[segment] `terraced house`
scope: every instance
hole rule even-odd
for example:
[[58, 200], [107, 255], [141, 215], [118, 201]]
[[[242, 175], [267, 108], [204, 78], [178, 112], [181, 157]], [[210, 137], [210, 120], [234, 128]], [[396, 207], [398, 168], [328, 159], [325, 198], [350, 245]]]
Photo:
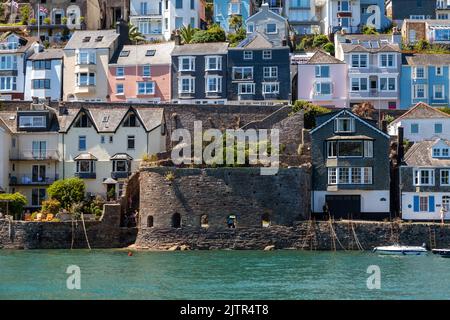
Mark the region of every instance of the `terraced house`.
[[0, 37], [0, 99], [5, 100], [24, 100], [25, 76], [25, 69], [26, 61], [34, 52], [34, 45], [37, 44], [37, 39], [28, 37], [23, 37], [13, 33], [5, 32]]
[[230, 32], [229, 20], [233, 16], [238, 16], [242, 17], [242, 21], [246, 21], [248, 17], [252, 15], [253, 5], [252, 0], [214, 0], [213, 4], [214, 12], [214, 22], [220, 25], [226, 32]]
[[420, 102], [424, 102], [433, 106], [448, 106], [450, 102], [450, 56], [445, 54], [415, 54], [413, 55], [406, 55], [402, 66], [401, 79], [401, 108], [406, 109]]
[[349, 92], [348, 97], [350, 106], [366, 102], [370, 102], [377, 109], [395, 109], [399, 107], [400, 103], [400, 90], [401, 50], [400, 48], [401, 38], [400, 34], [395, 33], [391, 35], [365, 35], [361, 34], [355, 35], [348, 35], [336, 34], [335, 38], [336, 58], [345, 62], [348, 66], [348, 84]]

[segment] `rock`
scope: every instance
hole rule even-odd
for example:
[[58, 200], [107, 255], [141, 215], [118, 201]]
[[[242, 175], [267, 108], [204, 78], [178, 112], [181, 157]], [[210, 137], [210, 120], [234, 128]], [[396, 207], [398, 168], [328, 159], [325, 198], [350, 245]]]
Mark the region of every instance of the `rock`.
[[177, 245], [175, 245], [173, 246], [169, 248], [168, 247], [168, 251], [175, 251], [180, 250], [180, 247]]
[[264, 251], [271, 251], [275, 250], [275, 245], [268, 245], [270, 246], [266, 246], [264, 249]]
[[187, 245], [182, 245], [178, 248], [182, 251], [192, 250], [191, 249], [188, 245]]

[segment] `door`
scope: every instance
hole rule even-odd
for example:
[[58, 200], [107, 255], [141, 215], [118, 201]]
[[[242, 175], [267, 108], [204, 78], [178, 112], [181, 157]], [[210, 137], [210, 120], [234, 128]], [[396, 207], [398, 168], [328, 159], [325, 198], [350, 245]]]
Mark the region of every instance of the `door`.
[[45, 159], [46, 155], [46, 141], [33, 141], [32, 144], [32, 155], [34, 159]]
[[361, 199], [360, 195], [326, 195], [326, 201], [330, 215], [336, 219], [343, 218], [347, 219], [350, 218], [355, 218], [359, 216], [361, 212]]
[[46, 179], [46, 166], [44, 165], [33, 165], [32, 168], [32, 182], [44, 182]]

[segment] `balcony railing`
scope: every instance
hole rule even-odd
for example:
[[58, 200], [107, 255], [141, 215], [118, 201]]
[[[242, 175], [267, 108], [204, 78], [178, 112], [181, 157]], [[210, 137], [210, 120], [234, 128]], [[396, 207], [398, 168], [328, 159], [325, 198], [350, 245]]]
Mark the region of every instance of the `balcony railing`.
[[114, 172], [111, 172], [111, 178], [116, 179], [124, 179], [129, 177], [131, 173], [127, 171], [118, 171]]
[[94, 172], [75, 172], [75, 177], [77, 177], [81, 179], [96, 179], [96, 173]]
[[14, 150], [10, 152], [10, 160], [56, 160], [56, 161], [60, 160], [59, 150], [18, 150], [14, 151]]
[[58, 177], [54, 176], [48, 176], [44, 177], [40, 176], [34, 176], [34, 178], [32, 174], [21, 174], [17, 175], [12, 175], [9, 179], [9, 184], [10, 186], [31, 185], [49, 185], [58, 180]]

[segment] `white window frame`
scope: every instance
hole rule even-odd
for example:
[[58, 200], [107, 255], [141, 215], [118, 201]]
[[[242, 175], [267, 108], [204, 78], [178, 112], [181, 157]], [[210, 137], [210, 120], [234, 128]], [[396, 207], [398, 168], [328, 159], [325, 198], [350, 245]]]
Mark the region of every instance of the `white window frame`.
[[[427, 79], [427, 67], [425, 66], [413, 66], [412, 69], [412, 78], [415, 79]], [[423, 69], [423, 77], [418, 77], [418, 72], [416, 72], [420, 69]]]
[[419, 212], [429, 212], [429, 196], [419, 196]]
[[247, 34], [249, 34], [254, 33], [255, 25], [253, 22], [251, 22], [247, 24], [247, 26], [246, 30]]
[[[373, 171], [372, 167], [328, 167], [327, 174], [328, 185], [369, 185], [373, 184]], [[344, 175], [349, 178], [344, 181], [341, 178], [341, 173], [344, 171], [348, 172], [348, 175]], [[355, 182], [354, 178], [355, 176], [354, 172], [359, 172], [358, 177], [360, 178]]]
[[[182, 57], [178, 57], [178, 63], [179, 71], [195, 71], [195, 57], [189, 56], [180, 56]], [[186, 60], [189, 60], [189, 69], [184, 69], [184, 64], [182, 63]]]
[[[346, 117], [344, 118], [336, 118], [334, 122], [334, 127], [335, 133], [351, 133], [355, 132], [355, 120], [354, 118]], [[350, 126], [349, 130], [341, 130], [339, 125], [340, 121], [344, 121], [342, 120], [349, 120], [350, 122]]]
[[[77, 86], [95, 86], [96, 84], [96, 73], [94, 72], [80, 72], [76, 74], [76, 80]], [[80, 82], [81, 78], [81, 74], [87, 74], [87, 81], [86, 83], [82, 83]], [[91, 83], [91, 74], [93, 74], [93, 83]]]
[[253, 60], [253, 51], [250, 51], [247, 50], [243, 51], [243, 60]]
[[[178, 93], [181, 94], [191, 94], [195, 93], [195, 79], [194, 77], [186, 76], [182, 76], [184, 77], [179, 77], [178, 86]], [[183, 90], [183, 80], [189, 80], [189, 90]]]
[[272, 50], [263, 50], [262, 55], [262, 59], [265, 60], [271, 60], [272, 58]]
[[[116, 95], [124, 95], [124, 84], [122, 83], [116, 83]], [[119, 87], [120, 85], [122, 89], [121, 90], [120, 92]]]
[[[314, 87], [314, 95], [319, 96], [329, 96], [333, 94], [333, 83], [329, 81], [321, 81], [319, 82], [315, 82]], [[330, 92], [328, 93], [323, 93], [322, 90], [322, 86], [325, 84], [330, 86]]]
[[[241, 13], [241, 6], [242, 6], [241, 2], [230, 2], [228, 5], [228, 15], [240, 15]], [[237, 5], [237, 11], [236, 13], [233, 9], [233, 5]]]
[[[397, 78], [395, 77], [387, 77], [383, 76], [378, 78], [378, 87], [380, 92], [396, 92], [398, 91], [397, 87], [398, 88]], [[382, 89], [381, 82], [382, 79], [386, 79], [386, 83], [387, 85], [386, 89]], [[392, 91], [390, 88], [390, 83], [388, 83], [392, 80], [394, 80], [394, 88]]]
[[15, 55], [0, 55], [0, 70], [17, 70], [17, 56]]
[[[222, 70], [222, 57], [220, 56], [206, 56], [205, 59], [205, 71], [218, 71]], [[211, 68], [211, 61], [214, 60], [215, 60], [216, 67], [215, 68]]]
[[[427, 99], [428, 95], [428, 86], [425, 84], [413, 84], [412, 87], [412, 98], [415, 99]], [[420, 97], [417, 95], [419, 87], [423, 87], [424, 96], [422, 97]]]
[[[137, 83], [137, 87], [136, 89], [137, 95], [154, 95], [156, 90], [156, 85], [154, 81], [138, 81]], [[144, 89], [144, 93], [140, 92], [140, 88], [139, 88], [143, 83]], [[150, 85], [150, 88], [147, 86]]]
[[[316, 65], [315, 68], [315, 78], [330, 78], [330, 69], [331, 69], [329, 65]], [[324, 76], [323, 73], [324, 73], [322, 69], [323, 69], [326, 68], [328, 69], [328, 76]]]
[[[435, 184], [435, 169], [430, 169], [418, 168], [413, 170], [413, 182], [414, 186], [434, 186]], [[427, 173], [429, 182], [427, 183], [422, 182], [422, 181], [425, 177], [425, 173]]]
[[[116, 78], [117, 78], [121, 79], [125, 77], [125, 68], [123, 67], [116, 67]], [[118, 71], [121, 70], [121, 72]]]
[[[351, 77], [350, 80], [350, 92], [369, 92], [369, 78], [365, 77]], [[358, 90], [353, 90], [353, 80], [356, 79], [358, 80]], [[363, 79], [365, 79], [366, 83], [366, 89], [364, 90], [361, 89], [362, 85], [361, 86], [362, 80]]]
[[[266, 34], [278, 34], [278, 25], [275, 23], [267, 23], [265, 29]], [[270, 25], [274, 25], [275, 27], [275, 31], [271, 32], [268, 31], [268, 26]]]
[[[262, 93], [263, 95], [270, 94], [279, 94], [280, 90], [280, 87], [279, 82], [264, 82], [266, 83], [262, 83]], [[267, 91], [267, 88], [275, 89], [276, 90]]]
[[149, 65], [143, 65], [142, 68], [142, 77], [145, 78], [150, 78], [151, 76], [151, 66]]
[[[255, 94], [255, 83], [247, 82], [245, 83], [238, 83], [238, 94], [241, 95], [251, 95]], [[252, 91], [248, 91], [246, 89], [244, 93], [242, 89], [244, 87], [249, 88], [250, 86], [251, 90]]]
[[[382, 68], [396, 68], [397, 63], [396, 59], [396, 55], [392, 53], [380, 53], [378, 57], [379, 59], [379, 67]], [[383, 65], [383, 56], [386, 56], [386, 65]], [[389, 58], [392, 57], [392, 65], [389, 65]]]
[[[232, 76], [233, 80], [242, 81], [252, 81], [254, 77], [254, 68], [249, 66], [244, 66], [246, 67], [233, 67], [232, 70]], [[237, 70], [238, 69], [242, 69], [241, 72], [243, 75], [244, 73], [244, 69], [251, 69], [251, 77], [248, 79], [236, 79], [235, 76], [235, 70]]]
[[[436, 84], [438, 85], [433, 85], [433, 99], [436, 100], [445, 100], [445, 85], [441, 84]], [[438, 98], [436, 95], [436, 90], [439, 86], [441, 89], [442, 97]]]
[[[440, 185], [443, 186], [450, 186], [450, 169], [441, 169], [440, 172]], [[443, 180], [443, 172], [446, 172], [447, 174], [447, 183], [444, 183]]]
[[278, 67], [276, 66], [265, 66], [267, 67], [263, 67], [263, 77], [266, 79], [274, 79], [278, 78]]
[[[367, 69], [369, 68], [369, 55], [367, 54], [363, 54], [359, 53], [361, 54], [351, 54], [350, 57], [350, 68], [354, 68]], [[361, 57], [364, 56], [366, 57], [366, 66], [361, 66], [361, 61], [362, 61]], [[357, 66], [354, 66], [353, 63], [353, 57], [358, 57], [358, 61]]]
[[[19, 119], [19, 128], [45, 128], [46, 126], [46, 117], [44, 116], [20, 116]], [[27, 125], [28, 122], [31, 125]], [[25, 119], [27, 120], [29, 121], [25, 121]], [[35, 121], [38, 120], [40, 121]]]
[[[222, 93], [222, 76], [210, 75], [205, 78], [205, 89], [206, 93]], [[214, 90], [210, 90], [209, 81], [214, 79], [216, 81], [215, 88]]]
[[[95, 65], [96, 63], [96, 51], [86, 50], [77, 50], [76, 55], [76, 61], [77, 65], [89, 65], [91, 64]], [[82, 59], [82, 56], [86, 55], [86, 59]]]
[[[435, 66], [435, 75], [438, 76], [443, 76], [444, 71], [444, 67], [441, 65], [437, 66]], [[439, 72], [437, 71], [440, 70]]]

